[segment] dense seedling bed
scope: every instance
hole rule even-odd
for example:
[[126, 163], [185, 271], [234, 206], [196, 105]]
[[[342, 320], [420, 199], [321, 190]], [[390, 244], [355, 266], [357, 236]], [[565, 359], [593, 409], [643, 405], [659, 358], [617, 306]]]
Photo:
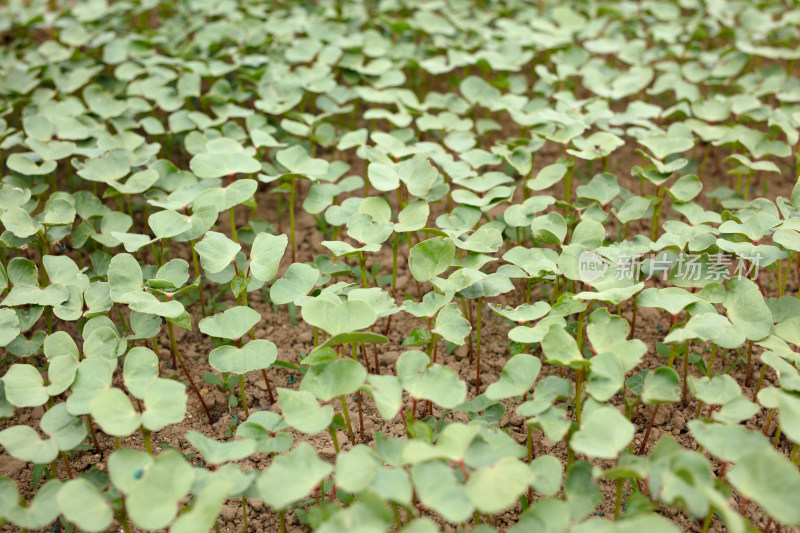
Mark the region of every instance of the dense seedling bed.
[[800, 186], [796, 186], [800, 116], [800, 10], [789, 2], [708, 1], [597, 2], [447, 1], [66, 0], [8, 0], [0, 8], [0, 377], [0, 524], [8, 531], [285, 531], [426, 533], [440, 531], [578, 532], [783, 531], [800, 526]]

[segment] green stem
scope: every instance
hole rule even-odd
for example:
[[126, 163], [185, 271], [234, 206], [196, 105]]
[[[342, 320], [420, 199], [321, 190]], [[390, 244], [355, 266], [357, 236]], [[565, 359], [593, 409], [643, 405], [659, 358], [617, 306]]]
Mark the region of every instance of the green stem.
[[203, 285], [203, 280], [201, 274], [198, 256], [195, 249], [195, 245], [196, 241], [192, 239], [191, 244], [191, 249], [193, 262], [195, 273], [195, 277], [199, 279], [198, 288], [201, 310], [202, 315], [205, 319], [206, 315], [206, 312], [204, 300]]
[[121, 310], [121, 308], [117, 307], [118, 315], [120, 319], [124, 331], [125, 331], [126, 335], [129, 334], [130, 330], [123, 314]]
[[285, 520], [285, 510], [282, 509], [279, 513], [280, 527], [280, 533], [286, 533]]
[[290, 238], [292, 253], [292, 262], [296, 262], [296, 252], [295, 229], [295, 214], [294, 209], [296, 190], [296, 178], [292, 177], [290, 181], [291, 182], [289, 206], [290, 216]]
[[481, 331], [482, 309], [483, 298], [479, 297], [477, 300], [478, 309], [477, 309], [476, 332], [476, 395], [480, 395], [480, 367], [481, 345]]
[[584, 372], [582, 368], [578, 368], [580, 369], [576, 369], [576, 391], [574, 400], [576, 416], [576, 423], [579, 428], [581, 424], [582, 398], [582, 388], [584, 377]]
[[153, 453], [151, 441], [151, 431], [142, 425], [141, 427], [141, 431], [146, 450], [152, 457]]
[[684, 350], [683, 367], [683, 378], [682, 401], [682, 406], [685, 408], [688, 402], [688, 363], [690, 343], [688, 339], [685, 344]]
[[248, 532], [248, 524], [246, 508], [246, 498], [243, 494], [242, 499], [242, 504], [243, 526], [243, 531], [246, 533]]
[[360, 269], [362, 277], [363, 287], [368, 289], [368, 280], [366, 266], [366, 257], [364, 252], [359, 252], [358, 256]]
[[706, 373], [706, 376], [710, 377], [711, 375], [712, 370], [716, 354], [718, 349], [718, 345], [713, 343], [712, 348], [711, 354], [710, 356]]
[[237, 243], [239, 242], [236, 227], [234, 206], [229, 209], [230, 219], [232, 240]]
[[[566, 204], [571, 204], [572, 180], [573, 175], [574, 163], [572, 164], [568, 164], [568, 166], [564, 180], [564, 200]], [[569, 211], [569, 207], [565, 207], [565, 213]]]
[[616, 496], [615, 501], [614, 520], [618, 520], [619, 518], [621, 506], [622, 495], [623, 479], [621, 478], [617, 478], [616, 483]]
[[243, 374], [239, 374], [239, 380], [240, 398], [244, 407], [245, 413], [246, 418], [249, 418], [249, 411], [246, 397], [245, 388], [245, 382]]
[[744, 385], [745, 387], [749, 387], [751, 374], [752, 356], [752, 348], [753, 342], [752, 340], [748, 342], [747, 368]]
[[659, 235], [660, 231], [660, 218], [665, 191], [664, 187], [658, 185], [657, 192], [658, 199], [654, 208], [651, 223], [651, 240], [656, 241]]
[[678, 350], [678, 345], [673, 343], [670, 350], [670, 353], [667, 365], [668, 368], [672, 368], [674, 363], [674, 361], [677, 356]]
[[392, 274], [392, 279], [391, 292], [392, 298], [394, 301], [396, 294], [397, 269], [398, 263], [398, 255], [399, 239], [399, 235], [394, 239], [392, 241], [392, 257], [393, 261]]
[[185, 365], [179, 352], [175, 338], [173, 324], [168, 319], [167, 321], [168, 331], [173, 353], [187, 378], [192, 388], [204, 409], [207, 415], [210, 424], [213, 424], [213, 420], [210, 414], [210, 412], [189, 372]]
[[334, 447], [335, 452], [338, 456], [340, 450], [339, 445], [338, 438], [336, 432], [336, 430], [331, 426], [328, 427], [328, 428]]
[[347, 409], [345, 394], [340, 396], [341, 401], [342, 409], [348, 430], [349, 437], [352, 445], [355, 446], [355, 438], [351, 422], [348, 407]]
[[709, 529], [714, 513], [714, 508], [710, 507], [707, 515], [704, 520], [702, 528], [701, 533], [706, 533]]

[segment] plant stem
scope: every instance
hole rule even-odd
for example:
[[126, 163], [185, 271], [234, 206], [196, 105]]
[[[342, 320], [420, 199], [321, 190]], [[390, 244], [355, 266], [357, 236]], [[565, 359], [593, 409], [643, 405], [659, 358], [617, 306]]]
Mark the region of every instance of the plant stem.
[[396, 288], [397, 274], [398, 258], [399, 236], [398, 234], [395, 239], [392, 240], [392, 258], [393, 262], [392, 271], [392, 279], [391, 292], [392, 300], [394, 300], [396, 296]]
[[102, 453], [96, 437], [95, 427], [94, 427], [92, 415], [88, 413], [87, 420], [89, 427], [90, 432], [95, 450], [96, 453]]
[[290, 220], [290, 237], [292, 256], [292, 263], [296, 262], [296, 252], [295, 229], [295, 216], [294, 209], [296, 190], [296, 178], [293, 177], [289, 179], [291, 184], [289, 204]]
[[231, 207], [229, 210], [230, 217], [231, 233], [232, 240], [238, 244], [238, 236], [236, 228], [235, 215], [235, 207]]
[[282, 533], [286, 533], [285, 522], [285, 510], [282, 509], [279, 513], [280, 527], [280, 532]]
[[275, 401], [271, 387], [271, 385], [266, 372], [266, 369], [262, 369], [262, 373], [267, 389], [269, 399], [271, 404], [275, 404]]
[[204, 409], [207, 415], [210, 424], [213, 424], [213, 420], [210, 414], [210, 412], [190, 374], [183, 361], [177, 346], [175, 338], [173, 324], [168, 319], [167, 322], [168, 329], [173, 355], [177, 360], [188, 380], [191, 386]]
[[[572, 182], [574, 164], [568, 164], [566, 174], [564, 180], [564, 200], [566, 204], [571, 204]], [[569, 211], [569, 207], [565, 207], [565, 214]]]
[[242, 502], [243, 528], [243, 531], [246, 533], [248, 532], [248, 524], [246, 508], [246, 497], [243, 495], [241, 500]]
[[637, 295], [634, 295], [633, 300], [633, 304], [632, 317], [629, 334], [627, 339], [632, 341], [633, 337], [636, 324], [637, 310], [638, 310]]
[[616, 481], [616, 496], [615, 501], [614, 520], [618, 520], [619, 518], [621, 506], [622, 494], [623, 479], [619, 477]]
[[766, 436], [767, 436], [774, 415], [776, 411], [776, 408], [772, 408], [769, 413], [768, 416], [767, 422], [766, 422], [762, 433]]
[[366, 258], [364, 252], [359, 252], [358, 257], [362, 278], [363, 287], [368, 289], [368, 280], [366, 266]]
[[339, 446], [338, 438], [336, 434], [336, 430], [331, 426], [330, 425], [328, 429], [334, 446], [335, 453], [338, 455], [340, 449]]
[[682, 407], [685, 408], [688, 402], [688, 360], [689, 354], [690, 342], [688, 339], [685, 344], [684, 350], [683, 369], [683, 377], [682, 400]]
[[352, 445], [355, 445], [355, 438], [351, 422], [348, 407], [347, 409], [345, 394], [340, 396], [343, 413], [346, 423], [348, 430], [350, 440]]
[[71, 468], [66, 454], [64, 451], [60, 451], [63, 460], [69, 479], [73, 479], [73, 476]]
[[245, 417], [249, 419], [249, 410], [246, 397], [244, 375], [239, 373], [239, 380], [240, 398], [242, 402], [245, 412]]
[[648, 424], [642, 443], [637, 454], [637, 455], [641, 455], [644, 453], [646, 446], [654, 421], [656, 415], [659, 409], [660, 404], [656, 404], [654, 408], [650, 418]]
[[748, 343], [747, 367], [745, 380], [744, 385], [745, 387], [749, 387], [751, 374], [752, 354], [752, 348], [753, 342], [751, 339]]
[[149, 455], [153, 456], [152, 444], [151, 443], [151, 431], [143, 426], [140, 426], [142, 435], [146, 450]]
[[125, 533], [131, 533], [131, 529], [127, 518], [127, 514], [123, 503], [123, 508], [118, 516], [118, 520], [120, 523]]
[[582, 368], [578, 368], [580, 369], [576, 369], [576, 391], [574, 400], [576, 417], [576, 423], [579, 428], [581, 423], [582, 399], [582, 387], [584, 379], [584, 373]]
[[206, 310], [204, 301], [203, 284], [203, 280], [201, 275], [198, 257], [195, 248], [195, 240], [192, 240], [190, 245], [191, 247], [192, 256], [195, 273], [195, 277], [199, 278], [198, 289], [199, 296], [202, 316], [205, 318], [206, 316]]
[[708, 530], [714, 515], [714, 508], [710, 507], [707, 515], [704, 520], [702, 528], [701, 533], [707, 533]]
[[477, 309], [476, 332], [476, 343], [477, 347], [476, 352], [476, 396], [480, 394], [480, 366], [481, 344], [480, 338], [481, 334], [482, 305], [483, 299], [484, 298], [480, 297], [477, 300], [478, 309]]
[[660, 232], [660, 216], [665, 192], [665, 188], [661, 186], [658, 186], [657, 191], [658, 200], [654, 208], [651, 223], [651, 241], [656, 241]]
[[757, 384], [756, 389], [753, 395], [754, 399], [758, 394], [761, 388], [765, 375], [767, 367], [767, 365], [762, 365], [762, 369]]
[[718, 345], [717, 344], [713, 344], [711, 353], [706, 373], [706, 376], [710, 377], [711, 375], [712, 369], [714, 362], [715, 357], [718, 349]]

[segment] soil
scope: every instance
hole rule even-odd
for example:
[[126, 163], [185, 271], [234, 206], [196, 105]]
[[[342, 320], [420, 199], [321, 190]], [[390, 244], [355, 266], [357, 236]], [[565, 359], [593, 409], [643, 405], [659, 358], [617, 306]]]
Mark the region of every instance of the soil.
[[[190, 390], [186, 419], [152, 435], [156, 452], [165, 444], [187, 454], [196, 452], [183, 436], [192, 429], [217, 439], [225, 441], [225, 433], [234, 423], [234, 414], [244, 419], [242, 408], [229, 408], [226, 397], [219, 388], [202, 383], [206, 372], [214, 372], [206, 360], [212, 344], [197, 328], [201, 310], [193, 306], [193, 331], [175, 329], [179, 348], [216, 422], [210, 426], [200, 405]], [[256, 338], [269, 339], [279, 347], [279, 359], [297, 364], [313, 347], [311, 330], [300, 321], [293, 326], [284, 307], [277, 312], [262, 298], [251, 294], [251, 305], [264, 316], [255, 330]], [[497, 380], [509, 355], [508, 322], [493, 314], [488, 307], [483, 310], [481, 388]], [[697, 403], [692, 399], [685, 408], [677, 404], [662, 406], [655, 418], [647, 447], [648, 451], [666, 434], [672, 435], [685, 449], [697, 450], [697, 445], [684, 424], [696, 417]], [[639, 308], [634, 335], [648, 346], [641, 365], [632, 372], [663, 365], [665, 359], [656, 352], [656, 343], [664, 340], [672, 318], [660, 310]], [[363, 434], [359, 427], [356, 401], [351, 397], [348, 405], [359, 442], [370, 443], [376, 431], [395, 438], [405, 435], [401, 415], [387, 422], [380, 417], [369, 398], [363, 397]], [[396, 360], [405, 349], [399, 345], [410, 330], [427, 324], [407, 314], [394, 315], [388, 335], [390, 342], [377, 348], [381, 374], [394, 373]], [[319, 245], [320, 235], [313, 217], [297, 209], [297, 261], [308, 261], [328, 251]], [[439, 362], [456, 370], [469, 386], [468, 399], [475, 395], [475, 370], [465, 346], [448, 353], [442, 342], [437, 348]], [[114, 447], [113, 439], [97, 431], [101, 452], [77, 451], [69, 462], [74, 474], [84, 472], [94, 466], [102, 469]], [[23, 497], [33, 497], [32, 465], [10, 458], [3, 449], [0, 453], [0, 474], [14, 478]], [[629, 144], [613, 155], [610, 171], [619, 177], [621, 186], [638, 192], [640, 184], [629, 172], [632, 166], [640, 163], [640, 157]], [[277, 405], [270, 402], [265, 382], [258, 372], [245, 376], [250, 409], [279, 411]], [[256, 500], [249, 500], [247, 512], [250, 531], [278, 531], [278, 517]], [[407, 269], [408, 245], [400, 246], [396, 301], [400, 305], [406, 292], [416, 298], [416, 286]], [[243, 531], [240, 502], [231, 500], [221, 509], [220, 531], [230, 533]], [[309, 436], [293, 431], [294, 442], [306, 441], [312, 444], [324, 460], [334, 462], [336, 456], [328, 433]], [[524, 418], [514, 413], [515, 405], [510, 401], [501, 426], [523, 446], [526, 441]], [[273, 393], [277, 387], [297, 388], [302, 377], [296, 371], [275, 366], [268, 371]], [[549, 442], [539, 430], [533, 430], [535, 454], [552, 454], [566, 464], [566, 444]], [[257, 217], [278, 223], [275, 197], [263, 190], [257, 194]], [[767, 526], [766, 519], [756, 504], [743, 502], [735, 493], [729, 503], [736, 508], [743, 504], [746, 518], [759, 529]], [[611, 481], [599, 481], [605, 499], [595, 514], [612, 519], [616, 486]], [[705, 185], [707, 192], [725, 180], [717, 148], [713, 151]], [[639, 449], [652, 408], [643, 406], [636, 410], [633, 449]], [[0, 421], [0, 429], [17, 424], [31, 424], [42, 416], [42, 409], [19, 409], [13, 419]], [[674, 508], [663, 508], [659, 511], [686, 531], [700, 531], [702, 524], [691, 520]], [[785, 177], [769, 181], [768, 198], [789, 197], [795, 181]], [[502, 532], [517, 522], [522, 509], [520, 505], [493, 516], [494, 526]], [[162, 370], [167, 378], [176, 373], [170, 366], [169, 340], [164, 332], [158, 338]], [[388, 246], [368, 258], [369, 264], [380, 264], [382, 275], [391, 272], [391, 251]], [[536, 168], [553, 163], [560, 151], [548, 144], [536, 156]], [[270, 464], [268, 456], [254, 456], [241, 462], [243, 470], [265, 470]], [[767, 419], [764, 409], [745, 424], [750, 429], [763, 430]], [[519, 305], [519, 290], [493, 299], [494, 303]], [[286, 515], [287, 531], [305, 531], [293, 511]], [[638, 233], [649, 235], [649, 220], [631, 224], [629, 238]], [[121, 446], [144, 449], [139, 434], [121, 439]], [[352, 156], [351, 174], [365, 176], [364, 162]], [[172, 256], [192, 260], [186, 247], [173, 244]], [[740, 383], [744, 383], [745, 366], [740, 364], [729, 372]], [[592, 177], [584, 165], [576, 173], [576, 186]], [[632, 300], [622, 304], [622, 316], [630, 322], [633, 315]], [[723, 372], [734, 359], [718, 357], [715, 371]], [[799, 281], [794, 275], [789, 278], [787, 294], [797, 294]], [[237, 208], [237, 225], [244, 225], [250, 209]], [[759, 349], [753, 348], [753, 374], [760, 373]], [[339, 431], [338, 438], [344, 451], [351, 447], [346, 432]], [[229, 234], [229, 217], [221, 215], [218, 230]], [[541, 193], [563, 198], [561, 184]], [[430, 222], [445, 209], [442, 204], [432, 204]], [[709, 530], [724, 531], [724, 524], [716, 517]], [[560, 371], [546, 364], [539, 378]], [[57, 463], [60, 480], [68, 478], [62, 461]], [[766, 371], [765, 384], [778, 380], [772, 370]], [[777, 448], [788, 455], [789, 442], [782, 439]], [[74, 335], [75, 324], [56, 324]], [[454, 525], [437, 521], [445, 531], [456, 531]], [[592, 461], [605, 469], [612, 465], [611, 461]], [[676, 216], [668, 208], [662, 216], [662, 221]], [[751, 400], [755, 393], [755, 380], [746, 393]], [[379, 320], [375, 331], [383, 331], [386, 319]], [[660, 280], [648, 280], [648, 286], [663, 286]], [[624, 413], [622, 396], [613, 399]], [[288, 250], [279, 276], [289, 263]], [[506, 208], [503, 204], [488, 215], [500, 213]], [[759, 194], [761, 184], [756, 182], [752, 194]], [[772, 436], [776, 428], [774, 420], [767, 433]], [[609, 228], [609, 235], [616, 235], [619, 228]], [[405, 410], [411, 409], [411, 401], [406, 397]], [[206, 296], [214, 286], [206, 283]], [[5, 363], [0, 369], [3, 374], [10, 363]], [[704, 346], [693, 346], [694, 350], [703, 351]], [[434, 416], [440, 416], [439, 409], [433, 408]], [[789, 162], [783, 160], [784, 168], [791, 168]], [[626, 498], [631, 488], [625, 483]], [[178, 369], [178, 378], [186, 379]], [[338, 413], [342, 406], [333, 404]], [[301, 189], [299, 199], [307, 192]]]

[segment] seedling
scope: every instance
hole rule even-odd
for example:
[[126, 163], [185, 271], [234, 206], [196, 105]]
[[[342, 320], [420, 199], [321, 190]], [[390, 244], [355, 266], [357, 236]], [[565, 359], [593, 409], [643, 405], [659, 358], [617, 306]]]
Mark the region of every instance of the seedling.
[[[17, 530], [198, 532], [231, 528], [230, 505], [241, 506], [243, 528], [337, 531], [537, 530], [675, 531], [688, 520], [702, 532], [800, 527], [800, 369], [800, 220], [797, 9], [787, 3], [706, 2], [574, 3], [352, 2], [91, 2], [6, 2], [0, 16], [4, 46], [0, 68], [0, 405], [2, 452], [24, 465], [0, 480], [0, 526]], [[199, 385], [222, 390], [230, 421], [216, 426]]]

